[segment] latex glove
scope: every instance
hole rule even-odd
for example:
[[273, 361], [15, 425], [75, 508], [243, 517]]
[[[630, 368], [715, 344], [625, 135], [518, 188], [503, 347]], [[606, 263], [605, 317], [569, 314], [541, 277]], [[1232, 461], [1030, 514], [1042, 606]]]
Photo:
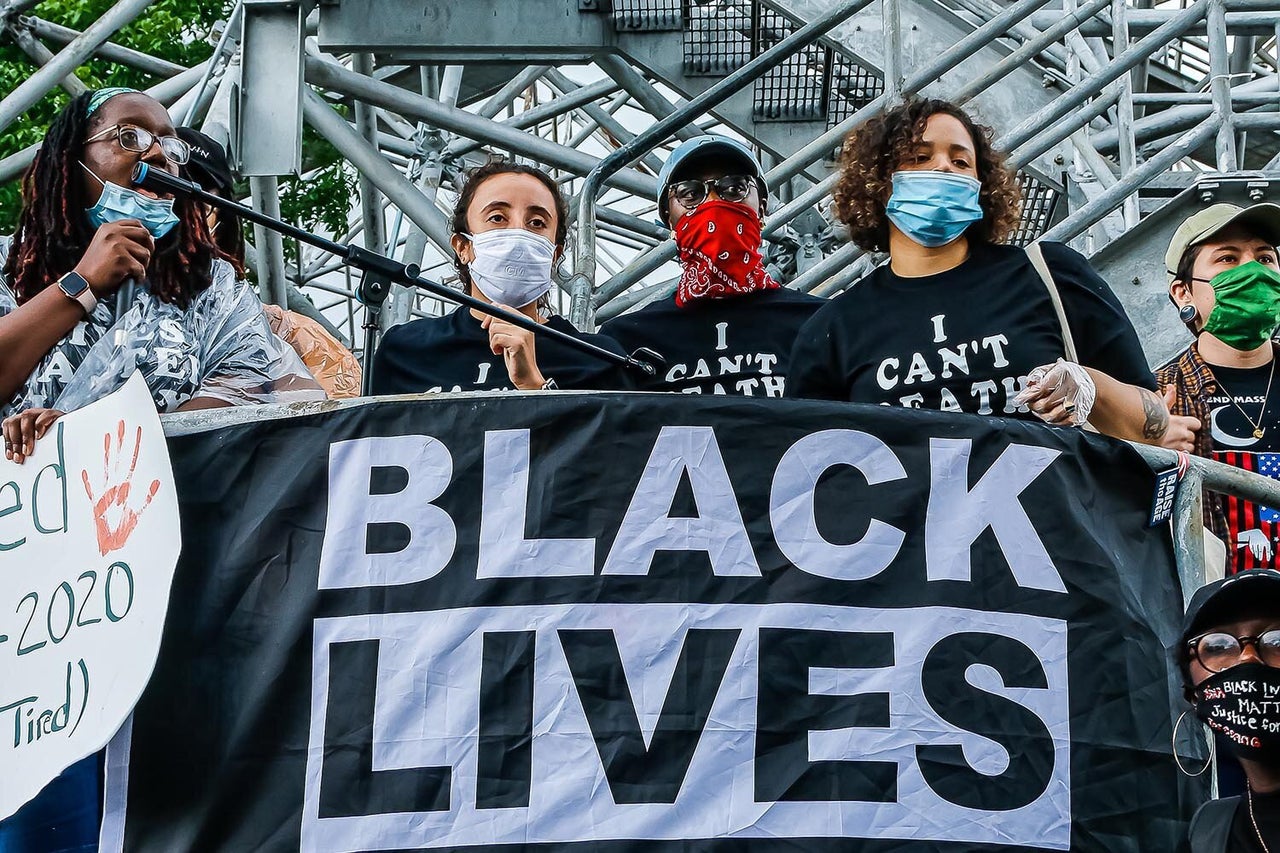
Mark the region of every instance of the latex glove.
[[1251, 529], [1239, 532], [1237, 540], [1237, 547], [1247, 547], [1255, 560], [1263, 561], [1270, 560], [1272, 553], [1272, 545], [1268, 537], [1259, 529]]
[[1096, 399], [1096, 386], [1086, 370], [1081, 366], [1060, 358], [1056, 363], [1035, 368], [1028, 374], [1026, 387], [1012, 401], [1018, 405], [1025, 405], [1038, 417], [1047, 423], [1058, 425], [1082, 426], [1087, 422]]

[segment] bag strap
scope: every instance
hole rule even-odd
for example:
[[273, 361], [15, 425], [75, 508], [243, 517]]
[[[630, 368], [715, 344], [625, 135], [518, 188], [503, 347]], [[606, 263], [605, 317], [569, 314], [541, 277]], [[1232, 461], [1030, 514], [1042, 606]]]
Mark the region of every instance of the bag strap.
[[1066, 360], [1078, 363], [1078, 357], [1059, 291], [1045, 260], [1039, 242], [1033, 242], [1026, 247], [1025, 251], [1033, 267], [1037, 272], [1044, 283], [1048, 292], [1061, 328], [1064, 344]]

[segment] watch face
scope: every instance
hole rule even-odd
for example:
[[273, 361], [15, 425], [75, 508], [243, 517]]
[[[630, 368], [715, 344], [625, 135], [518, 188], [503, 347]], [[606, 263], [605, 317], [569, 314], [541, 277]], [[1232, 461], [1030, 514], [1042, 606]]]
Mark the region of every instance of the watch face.
[[73, 297], [77, 296], [83, 292], [88, 288], [88, 283], [83, 277], [76, 273], [72, 272], [65, 275], [59, 280], [59, 286], [69, 295]]

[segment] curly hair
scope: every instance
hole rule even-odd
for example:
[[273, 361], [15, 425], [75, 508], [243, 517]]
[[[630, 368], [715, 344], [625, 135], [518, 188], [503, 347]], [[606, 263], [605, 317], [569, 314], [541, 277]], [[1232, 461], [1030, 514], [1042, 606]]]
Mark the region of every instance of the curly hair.
[[978, 177], [981, 183], [980, 203], [985, 215], [965, 232], [968, 239], [986, 242], [1001, 242], [1017, 227], [1020, 217], [1020, 195], [1015, 176], [1004, 164], [1004, 155], [993, 147], [991, 128], [975, 123], [957, 104], [939, 99], [910, 99], [884, 113], [870, 119], [851, 131], [844, 141], [839, 159], [841, 170], [833, 194], [836, 215], [848, 226], [853, 243], [867, 251], [889, 251], [889, 225], [886, 213], [886, 204], [892, 192], [892, 175], [920, 143], [929, 118], [938, 113], [955, 117], [966, 128], [974, 144]]
[[[75, 98], [55, 117], [33, 162], [22, 178], [22, 206], [12, 248], [3, 271], [12, 285], [19, 304], [25, 303], [75, 267], [89, 246], [95, 231], [84, 212], [90, 206], [84, 188], [84, 174], [80, 164], [83, 159], [84, 141], [102, 122], [102, 112], [85, 116], [93, 92], [86, 92]], [[188, 199], [177, 199], [173, 207], [180, 225], [158, 242], [147, 272], [151, 290], [160, 300], [186, 308], [194, 296], [211, 285], [213, 259], [220, 256], [197, 205]]]
[[[563, 252], [568, 232], [568, 204], [557, 182], [545, 172], [535, 167], [519, 163], [500, 160], [494, 160], [470, 171], [456, 202], [451, 219], [451, 230], [454, 235], [466, 235], [470, 233], [467, 217], [468, 209], [478, 188], [489, 178], [505, 174], [529, 175], [537, 179], [546, 187], [553, 197], [557, 222], [553, 243]], [[456, 254], [453, 259], [458, 278], [469, 291], [472, 280], [465, 265]]]

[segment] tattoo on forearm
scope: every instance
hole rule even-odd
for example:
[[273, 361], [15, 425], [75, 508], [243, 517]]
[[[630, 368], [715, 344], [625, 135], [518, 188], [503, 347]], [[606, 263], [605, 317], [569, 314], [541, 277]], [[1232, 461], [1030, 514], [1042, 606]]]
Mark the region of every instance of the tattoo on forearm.
[[1162, 401], [1155, 393], [1145, 389], [1139, 389], [1143, 405], [1145, 418], [1143, 429], [1143, 438], [1149, 440], [1157, 440], [1163, 437], [1167, 430], [1169, 422], [1169, 414]]

